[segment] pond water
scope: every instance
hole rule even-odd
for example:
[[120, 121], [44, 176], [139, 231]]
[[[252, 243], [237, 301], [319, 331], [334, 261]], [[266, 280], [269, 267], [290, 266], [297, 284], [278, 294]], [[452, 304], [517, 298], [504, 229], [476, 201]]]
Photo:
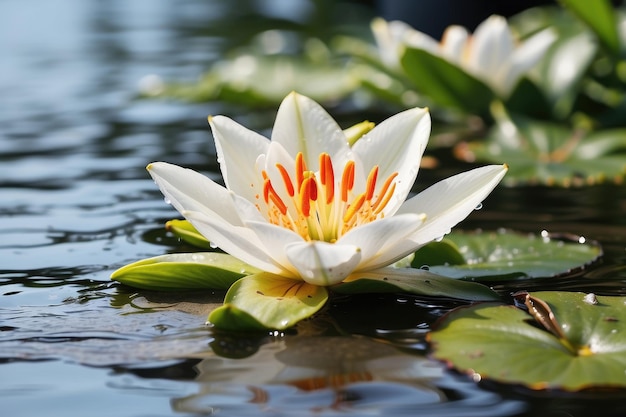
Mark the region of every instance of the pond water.
[[[167, 294], [134, 290], [109, 281], [110, 273], [124, 264], [150, 256], [192, 250], [164, 231], [164, 222], [177, 216], [143, 169], [148, 162], [163, 160], [208, 172], [216, 177], [215, 152], [206, 120], [208, 114], [227, 114], [258, 130], [267, 130], [273, 121], [273, 109], [253, 118], [248, 110], [218, 103], [191, 104], [134, 100], [139, 81], [149, 74], [177, 80], [193, 80], [234, 41], [206, 30], [256, 5], [265, 19], [298, 19], [310, 12], [307, 2], [273, 1], [235, 1], [167, 1], [4, 0], [0, 5], [0, 240], [0, 402], [4, 414], [14, 416], [51, 416], [288, 415], [431, 415], [436, 416], [585, 415], [601, 406], [607, 414], [623, 415], [626, 409], [618, 394], [564, 395], [552, 392], [533, 393], [518, 387], [504, 387], [447, 371], [443, 365], [428, 359], [424, 337], [432, 321], [454, 306], [454, 302], [391, 296], [366, 296], [335, 300], [328, 313], [288, 334], [236, 335], [215, 333], [203, 325], [208, 311], [223, 299], [220, 293]], [[626, 189], [622, 186], [609, 184], [584, 189], [500, 188], [461, 227], [467, 229], [504, 227], [527, 232], [569, 232], [603, 243], [605, 258], [578, 277], [560, 282], [559, 286], [604, 294], [626, 294]], [[467, 169], [458, 164], [420, 173], [417, 188], [423, 188], [437, 179]], [[534, 288], [554, 288], [554, 284], [537, 284]]]

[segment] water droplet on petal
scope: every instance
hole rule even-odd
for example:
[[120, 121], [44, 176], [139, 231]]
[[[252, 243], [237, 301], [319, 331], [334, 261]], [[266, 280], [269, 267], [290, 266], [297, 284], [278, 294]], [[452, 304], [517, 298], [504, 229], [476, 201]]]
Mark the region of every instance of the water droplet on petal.
[[436, 242], [441, 242], [443, 240], [444, 236], [441, 236], [435, 239], [433, 240]]
[[166, 197], [165, 196], [164, 200], [166, 204], [171, 205], [171, 200]]
[[426, 271], [428, 271], [430, 269], [429, 265], [423, 265], [419, 268]]
[[475, 208], [475, 210], [479, 210], [483, 208], [483, 204], [481, 203], [479, 203]]
[[580, 236], [578, 240], [578, 241], [580, 244], [584, 244], [586, 242], [586, 238], [584, 236]]
[[210, 247], [214, 249], [218, 248], [217, 244], [213, 243], [215, 242], [210, 241], [209, 243]]

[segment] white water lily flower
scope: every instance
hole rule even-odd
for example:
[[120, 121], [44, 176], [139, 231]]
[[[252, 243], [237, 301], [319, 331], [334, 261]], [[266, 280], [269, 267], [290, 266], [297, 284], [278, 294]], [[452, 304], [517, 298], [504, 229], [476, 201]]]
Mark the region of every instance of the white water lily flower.
[[405, 202], [414, 182], [430, 131], [430, 119], [427, 109], [416, 108], [402, 112], [384, 121], [350, 147], [343, 131], [321, 106], [307, 97], [292, 93], [281, 103], [270, 140], [223, 116], [209, 117], [214, 136], [225, 187], [194, 171], [162, 162], [151, 163], [147, 168], [168, 201], [206, 237], [227, 253], [264, 271], [322, 286], [337, 284], [353, 272], [376, 270], [389, 265], [413, 252], [422, 245], [442, 236], [474, 210], [499, 182], [506, 172], [506, 166], [486, 166], [446, 179]]
[[548, 29], [539, 32], [520, 43], [516, 41], [506, 19], [502, 16], [492, 15], [478, 26], [471, 36], [464, 27], [456, 25], [449, 26], [445, 31], [440, 42], [400, 21], [387, 22], [379, 18], [372, 21], [372, 28], [383, 62], [393, 68], [399, 68], [399, 55], [404, 45], [414, 48], [421, 49], [441, 57], [458, 66], [482, 81], [503, 98], [507, 98], [519, 80], [526, 72], [536, 65], [556, 38], [555, 33]]

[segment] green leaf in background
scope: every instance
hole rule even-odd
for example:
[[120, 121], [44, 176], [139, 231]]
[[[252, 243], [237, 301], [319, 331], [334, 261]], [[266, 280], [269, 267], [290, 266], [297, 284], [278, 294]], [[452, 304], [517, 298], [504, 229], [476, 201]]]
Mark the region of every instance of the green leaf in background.
[[621, 183], [626, 175], [626, 129], [620, 128], [587, 132], [580, 130], [574, 130], [562, 124], [533, 120], [520, 116], [511, 117], [499, 114], [497, 125], [493, 127], [485, 140], [459, 144], [454, 151], [457, 156], [469, 162], [494, 163], [506, 162], [510, 169], [502, 182], [508, 186], [521, 185], [575, 186], [590, 185], [611, 180]]
[[617, 22], [613, 7], [609, 0], [559, 0], [563, 5], [571, 11], [591, 28], [605, 46], [614, 54], [618, 54], [620, 50], [620, 45]]
[[258, 273], [259, 270], [227, 254], [212, 252], [200, 252], [196, 253], [189, 253], [169, 254], [146, 259], [129, 264], [113, 272], [111, 279], [133, 287], [152, 290], [178, 290], [201, 289], [228, 289], [235, 281], [247, 275]]
[[[552, 277], [567, 273], [574, 269], [581, 268], [595, 261], [603, 254], [599, 245], [585, 242], [584, 237], [577, 241], [568, 241], [553, 239], [546, 232], [541, 236], [517, 233], [510, 231], [502, 230], [494, 232], [485, 232], [467, 233], [455, 231], [447, 235], [441, 243], [430, 244], [416, 252], [416, 258], [421, 259], [419, 263], [427, 260], [422, 252], [438, 251], [440, 256], [431, 256], [431, 263], [425, 262], [431, 273], [458, 279], [489, 282]], [[442, 251], [438, 250], [442, 243], [449, 245]], [[451, 252], [456, 247], [457, 253]], [[459, 263], [459, 256], [464, 260]]]
[[297, 91], [319, 102], [340, 100], [356, 89], [359, 84], [358, 79], [352, 75], [351, 71], [347, 71], [344, 63], [327, 61], [313, 61], [304, 57], [283, 55], [263, 55], [250, 53], [239, 55], [231, 59], [217, 62], [196, 84], [168, 84], [160, 95], [195, 102], [203, 102], [217, 100], [255, 106], [270, 106], [281, 102], [283, 98], [292, 91]]
[[457, 280], [437, 275], [425, 270], [412, 268], [395, 268], [389, 267], [374, 271], [357, 273], [350, 276], [340, 284], [332, 287], [332, 291], [343, 294], [384, 293], [396, 293], [401, 292], [424, 296], [443, 297], [471, 301], [487, 301], [500, 300], [500, 296], [489, 288], [481, 284]]
[[479, 375], [482, 380], [489, 379], [505, 383], [523, 384], [533, 389], [557, 389], [575, 391], [592, 388], [626, 388], [626, 333], [623, 328], [626, 318], [626, 297], [596, 296], [592, 294], [561, 292], [537, 292], [533, 297], [546, 303], [563, 332], [565, 339], [560, 338], [543, 328], [534, 324], [531, 316], [523, 310], [512, 306], [489, 303], [457, 308], [437, 322], [427, 337], [435, 358], [450, 364], [459, 371]]
[[490, 88], [481, 81], [446, 60], [421, 49], [406, 48], [401, 59], [401, 63], [407, 76], [412, 80], [418, 92], [425, 94], [435, 103], [441, 106], [461, 111], [465, 113], [474, 113], [480, 115], [487, 115], [490, 104], [494, 97], [493, 93]]
[[211, 244], [204, 236], [199, 233], [191, 223], [186, 220], [173, 219], [167, 222], [165, 225], [166, 230], [173, 233], [182, 240], [187, 243], [194, 246], [205, 249], [211, 249]]
[[[325, 287], [312, 285], [300, 280], [291, 279], [265, 272], [261, 272], [241, 279], [234, 283], [227, 293], [224, 302], [224, 306], [210, 313], [208, 321], [218, 328], [234, 330], [244, 330], [258, 328], [259, 324], [262, 328], [282, 330], [291, 327], [299, 321], [310, 317], [324, 306], [328, 298], [328, 293]], [[258, 322], [257, 326], [253, 322]], [[244, 320], [240, 320], [243, 316]]]

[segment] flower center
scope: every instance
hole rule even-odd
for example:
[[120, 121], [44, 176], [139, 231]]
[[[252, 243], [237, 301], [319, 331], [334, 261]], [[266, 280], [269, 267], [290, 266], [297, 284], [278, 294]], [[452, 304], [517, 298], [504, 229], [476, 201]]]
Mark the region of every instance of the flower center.
[[319, 157], [319, 171], [316, 173], [307, 169], [302, 153], [298, 153], [295, 160], [295, 172], [290, 173], [282, 164], [277, 163], [276, 168], [282, 180], [274, 185], [266, 170], [261, 171], [264, 179], [263, 193], [268, 219], [271, 223], [293, 230], [306, 240], [320, 240], [333, 243], [348, 231], [357, 226], [384, 217], [383, 211], [393, 195], [396, 187], [395, 179], [399, 173], [393, 172], [377, 190], [378, 165], [372, 168], [367, 178], [364, 192], [358, 193], [354, 192], [355, 180], [355, 162], [351, 160], [346, 163], [340, 176], [335, 175], [330, 154], [322, 153]]

